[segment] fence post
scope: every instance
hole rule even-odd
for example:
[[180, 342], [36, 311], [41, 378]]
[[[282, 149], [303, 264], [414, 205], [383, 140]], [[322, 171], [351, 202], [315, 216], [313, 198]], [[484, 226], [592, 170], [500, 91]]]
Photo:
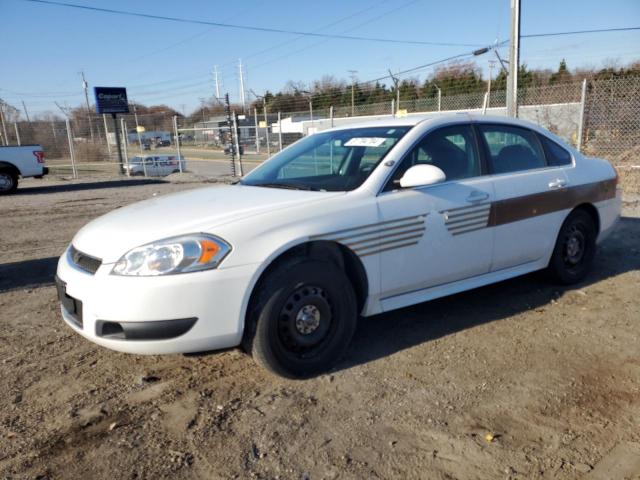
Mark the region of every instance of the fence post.
[[281, 117], [281, 113], [282, 112], [278, 111], [278, 129], [279, 147], [279, 151], [282, 151], [283, 146], [282, 141], [282, 134]]
[[182, 163], [181, 151], [180, 146], [180, 142], [178, 130], [177, 115], [173, 115], [173, 124], [174, 128], [175, 140], [177, 148], [178, 161], [179, 167], [179, 172], [181, 173], [183, 172]]
[[18, 127], [18, 123], [16, 122], [14, 122], [14, 126], [17, 139], [17, 142], [18, 146], [21, 146], [21, 140]]
[[[129, 166], [128, 155], [128, 138], [125, 119], [121, 117], [121, 130], [123, 139], [122, 144], [123, 151], [124, 155], [124, 160], [127, 167]], [[130, 169], [126, 167], [126, 175], [130, 177]], [[145, 169], [145, 177], [146, 175], [146, 167], [144, 167], [144, 160], [143, 162], [143, 169]]]
[[77, 173], [75, 161], [75, 156], [73, 144], [73, 140], [70, 123], [68, 117], [65, 122], [66, 126], [68, 141], [70, 155], [72, 168], [73, 179], [78, 178]]
[[271, 155], [270, 143], [269, 132], [269, 128], [267, 112], [266, 103], [265, 101], [264, 106], [264, 115], [266, 127], [265, 133], [267, 146], [267, 152], [269, 158]]
[[104, 127], [105, 133], [105, 137], [107, 145], [108, 152], [111, 157], [112, 152], [111, 149], [111, 147], [109, 142], [108, 133], [108, 128], [107, 123], [106, 114], [103, 114]]
[[486, 113], [489, 98], [488, 97], [488, 92], [485, 92], [484, 94], [482, 111], [482, 115], [485, 115]]
[[0, 105], [0, 120], [2, 125], [3, 133], [3, 145], [8, 145], [8, 138], [5, 124], [4, 111], [3, 113], [4, 107]]
[[255, 131], [256, 143], [256, 153], [260, 153], [260, 142], [259, 138], [258, 119], [257, 108], [254, 108]]
[[332, 129], [334, 126], [334, 108], [332, 104], [330, 107], [330, 125]]
[[581, 152], [583, 137], [584, 121], [586, 100], [587, 86], [587, 81], [585, 78], [582, 83], [581, 102], [579, 120], [577, 138], [577, 151]]
[[437, 98], [438, 112], [442, 111], [441, 110], [441, 90], [439, 87], [437, 93]]
[[391, 102], [391, 116], [394, 116], [395, 112], [395, 99], [392, 99]]

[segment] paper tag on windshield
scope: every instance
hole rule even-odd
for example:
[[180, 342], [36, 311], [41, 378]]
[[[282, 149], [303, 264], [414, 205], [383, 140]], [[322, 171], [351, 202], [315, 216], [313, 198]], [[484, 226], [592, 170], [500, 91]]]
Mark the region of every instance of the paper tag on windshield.
[[343, 146], [350, 147], [379, 147], [385, 142], [386, 138], [374, 137], [354, 137], [346, 142]]

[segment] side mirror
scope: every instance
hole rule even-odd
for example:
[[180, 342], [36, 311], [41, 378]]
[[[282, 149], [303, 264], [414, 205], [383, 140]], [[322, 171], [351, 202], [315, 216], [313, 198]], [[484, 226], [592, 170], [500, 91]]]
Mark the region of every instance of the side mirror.
[[445, 173], [438, 167], [431, 165], [424, 164], [422, 165], [415, 165], [406, 171], [400, 180], [400, 186], [406, 188], [430, 185], [445, 181], [446, 177]]

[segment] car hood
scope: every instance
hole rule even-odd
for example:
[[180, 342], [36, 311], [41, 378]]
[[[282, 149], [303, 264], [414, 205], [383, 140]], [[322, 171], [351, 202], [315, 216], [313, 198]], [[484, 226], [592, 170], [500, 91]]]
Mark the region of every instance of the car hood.
[[182, 234], [205, 232], [215, 233], [214, 229], [222, 225], [265, 213], [319, 201], [343, 194], [339, 192], [317, 192], [234, 185], [208, 187], [154, 198], [129, 205], [115, 210], [90, 222], [77, 233], [72, 242], [76, 249], [89, 255], [102, 259], [103, 263], [114, 263], [124, 254], [131, 249], [158, 240]]

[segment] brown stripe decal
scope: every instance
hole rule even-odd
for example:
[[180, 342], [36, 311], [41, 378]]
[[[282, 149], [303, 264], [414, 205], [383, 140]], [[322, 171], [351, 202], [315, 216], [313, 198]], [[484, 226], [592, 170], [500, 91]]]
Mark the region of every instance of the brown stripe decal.
[[489, 217], [488, 226], [496, 226], [558, 211], [573, 208], [582, 203], [594, 203], [613, 198], [616, 194], [616, 179], [609, 180], [571, 187], [497, 201], [492, 203]]

